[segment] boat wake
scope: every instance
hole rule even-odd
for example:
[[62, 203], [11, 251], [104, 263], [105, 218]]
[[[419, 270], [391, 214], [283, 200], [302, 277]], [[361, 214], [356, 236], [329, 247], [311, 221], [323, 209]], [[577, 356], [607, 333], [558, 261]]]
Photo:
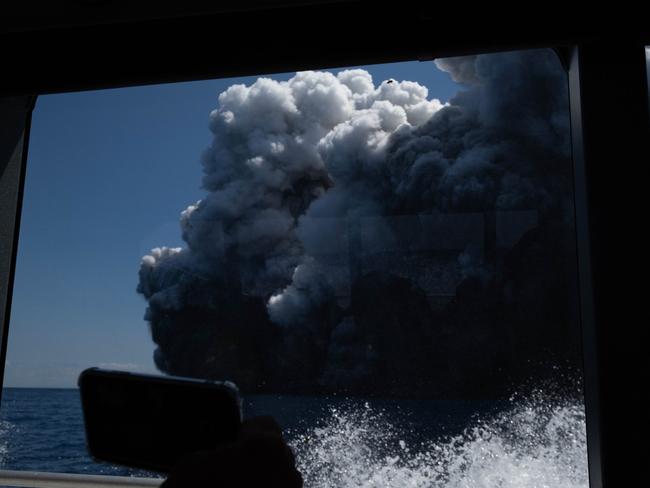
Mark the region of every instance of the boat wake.
[[402, 431], [389, 421], [384, 413], [367, 405], [332, 409], [328, 417], [317, 427], [295, 436], [291, 440], [306, 487], [319, 488], [334, 487], [492, 488], [588, 488], [587, 450], [584, 406], [576, 400], [551, 401], [540, 392], [525, 399], [512, 398], [508, 409], [489, 417], [478, 418], [459, 435], [413, 445], [408, 443], [409, 433]]
[[[422, 441], [425, 434], [403, 426], [409, 423], [385, 410], [363, 402], [347, 403], [327, 409], [317, 422], [311, 422], [296, 430], [287, 432], [287, 437], [296, 454], [297, 464], [308, 488], [588, 488], [587, 450], [584, 406], [579, 399], [563, 399], [538, 392], [530, 395], [515, 397], [497, 413], [474, 417], [459, 434]], [[30, 456], [23, 460], [24, 450], [20, 450], [12, 456], [10, 446], [28, 439], [10, 422], [0, 420], [0, 467], [15, 469], [29, 469], [110, 474], [126, 474], [114, 471], [118, 466], [96, 465], [86, 456], [83, 446], [53, 461], [50, 448], [44, 451], [35, 444], [28, 449]]]

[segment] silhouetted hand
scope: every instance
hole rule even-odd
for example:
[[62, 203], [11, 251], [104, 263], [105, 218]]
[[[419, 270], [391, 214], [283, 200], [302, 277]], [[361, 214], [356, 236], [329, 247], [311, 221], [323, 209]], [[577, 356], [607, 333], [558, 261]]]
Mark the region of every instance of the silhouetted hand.
[[243, 422], [239, 436], [234, 443], [209, 451], [196, 452], [186, 456], [172, 469], [167, 479], [160, 487], [165, 488], [243, 488], [254, 487], [301, 488], [303, 484], [302, 476], [295, 466], [295, 459], [293, 453], [283, 438], [281, 428], [272, 417], [256, 417]]

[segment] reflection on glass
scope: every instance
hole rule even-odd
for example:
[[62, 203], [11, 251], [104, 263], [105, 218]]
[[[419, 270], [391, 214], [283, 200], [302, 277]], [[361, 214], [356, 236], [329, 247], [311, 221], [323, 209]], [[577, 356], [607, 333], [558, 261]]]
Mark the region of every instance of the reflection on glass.
[[210, 117], [212, 142], [202, 155], [204, 197], [181, 212], [182, 247], [161, 244], [141, 260], [137, 291], [147, 302], [145, 317], [155, 344], [154, 363], [162, 373], [235, 381], [246, 396], [247, 414], [273, 414], [286, 427], [308, 486], [572, 486], [588, 486], [582, 393], [567, 78], [552, 50], [540, 50], [440, 59], [435, 64], [462, 87], [446, 104], [432, 98], [425, 87], [415, 81], [375, 80], [363, 68], [330, 72], [301, 72], [283, 81], [261, 78], [223, 90]]

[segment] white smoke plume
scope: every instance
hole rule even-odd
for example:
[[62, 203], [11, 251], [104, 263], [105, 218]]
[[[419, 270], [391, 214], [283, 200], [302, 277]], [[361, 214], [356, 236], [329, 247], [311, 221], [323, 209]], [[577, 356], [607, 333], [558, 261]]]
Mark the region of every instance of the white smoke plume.
[[[183, 249], [156, 248], [142, 260], [138, 290], [148, 301], [147, 319], [158, 348], [155, 355], [157, 367], [171, 373], [218, 377], [226, 374], [246, 389], [270, 388], [291, 379], [298, 383], [337, 385], [330, 372], [356, 370], [367, 376], [377, 372], [372, 365], [382, 353], [362, 351], [372, 334], [359, 316], [352, 317], [340, 300], [342, 281], [348, 280], [347, 296], [358, 297], [359, 273], [332, 266], [331, 260], [354, 252], [360, 238], [380, 249], [402, 245], [394, 223], [407, 218], [436, 220], [437, 212], [534, 209], [550, 215], [567, 213], [571, 192], [569, 125], [565, 76], [551, 51], [530, 51], [437, 60], [437, 66], [468, 87], [447, 104], [429, 96], [427, 88], [413, 81], [387, 80], [376, 84], [368, 72], [358, 69], [333, 73], [306, 71], [283, 83], [262, 77], [250, 86], [235, 84], [222, 93], [209, 121], [213, 139], [202, 159], [206, 197], [181, 213]], [[431, 325], [416, 317], [405, 339], [430, 345]], [[341, 351], [363, 363], [344, 368], [338, 363]], [[347, 333], [334, 333], [342, 319]], [[385, 287], [410, 287], [388, 280]]]
[[463, 84], [474, 85], [480, 83], [480, 78], [477, 72], [476, 67], [477, 56], [468, 56], [443, 58], [435, 60], [435, 64], [439, 69], [448, 73], [455, 82]]
[[[302, 253], [301, 245], [295, 235], [297, 218], [332, 186], [337, 171], [325, 167], [323, 151], [337, 152], [341, 159], [343, 172], [347, 166], [344, 148], [331, 149], [338, 139], [357, 137], [367, 142], [367, 151], [381, 151], [390, 134], [400, 126], [415, 127], [425, 122], [443, 105], [437, 100], [427, 100], [427, 88], [412, 82], [397, 82], [374, 87], [371, 76], [364, 70], [347, 70], [335, 76], [326, 72], [300, 72], [286, 83], [260, 77], [252, 86], [233, 85], [219, 96], [219, 108], [212, 112], [210, 128], [215, 137], [203, 156], [205, 198], [185, 210], [181, 217], [183, 237], [193, 258], [205, 260], [200, 267], [210, 274], [220, 275], [228, 265], [223, 261], [238, 258], [249, 282], [262, 285], [265, 280], [286, 280], [291, 277]], [[154, 269], [172, 255], [169, 251], [154, 253], [142, 262]], [[248, 261], [256, 258], [262, 261], [252, 266]], [[350, 143], [350, 150], [360, 149]]]

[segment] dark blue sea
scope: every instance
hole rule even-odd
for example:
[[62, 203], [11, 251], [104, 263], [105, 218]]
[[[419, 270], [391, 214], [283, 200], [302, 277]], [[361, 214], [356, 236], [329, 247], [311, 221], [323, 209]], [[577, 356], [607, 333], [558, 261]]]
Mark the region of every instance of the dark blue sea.
[[[526, 487], [552, 486], [556, 488], [587, 487], [587, 464], [583, 406], [575, 402], [547, 398], [540, 394], [530, 398], [516, 399], [500, 404], [486, 402], [381, 400], [260, 395], [244, 399], [244, 416], [273, 415], [282, 426], [296, 454], [299, 467], [308, 486], [321, 487], [435, 487], [454, 488], [464, 486]], [[3, 393], [0, 415], [0, 465], [2, 469], [151, 477], [152, 473], [94, 461], [87, 455], [79, 393], [77, 389], [22, 389], [6, 388]], [[485, 479], [495, 479], [495, 484], [483, 484]]]

